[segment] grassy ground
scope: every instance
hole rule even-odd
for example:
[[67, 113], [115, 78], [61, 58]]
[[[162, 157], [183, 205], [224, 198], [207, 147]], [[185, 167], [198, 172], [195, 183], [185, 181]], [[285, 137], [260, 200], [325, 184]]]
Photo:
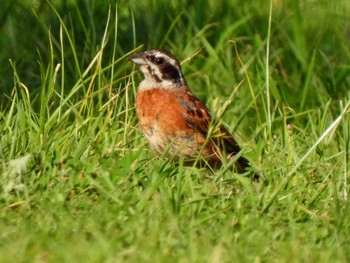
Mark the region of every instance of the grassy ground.
[[[185, 1], [121, 1], [117, 4], [104, 1], [57, 1], [52, 7], [47, 1], [6, 1], [0, 14], [1, 49], [0, 90], [0, 161], [0, 262], [312, 262], [350, 262], [349, 150], [350, 142], [349, 93], [350, 83], [349, 16], [350, 6], [348, 1], [272, 1], [271, 6], [268, 1], [214, 1], [189, 4]], [[225, 110], [221, 120], [235, 136], [256, 168], [265, 177], [262, 183], [253, 183], [244, 176], [233, 173], [227, 165], [216, 172], [175, 164], [166, 158], [156, 157], [148, 148], [138, 128], [134, 107], [134, 98], [141, 74], [133, 74], [135, 68], [124, 58], [134, 51], [160, 47], [172, 51], [183, 63], [183, 69], [192, 91], [218, 116]]]

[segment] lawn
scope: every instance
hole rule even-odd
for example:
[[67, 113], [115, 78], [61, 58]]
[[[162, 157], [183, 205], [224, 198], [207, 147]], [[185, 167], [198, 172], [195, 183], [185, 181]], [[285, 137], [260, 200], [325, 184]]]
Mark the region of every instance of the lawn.
[[[349, 200], [350, 104], [350, 5], [348, 0], [328, 1], [294, 0], [248, 1], [155, 1], [55, 1], [5, 0], [0, 15], [0, 262], [350, 262], [350, 204]], [[190, 88], [235, 137], [262, 178], [259, 182], [252, 182], [247, 175], [234, 173], [229, 162], [216, 170], [188, 166], [163, 156], [156, 156], [149, 148], [138, 126], [134, 105], [137, 86], [143, 77], [136, 67], [126, 59], [128, 55], [151, 48], [161, 48], [170, 51], [178, 57]]]

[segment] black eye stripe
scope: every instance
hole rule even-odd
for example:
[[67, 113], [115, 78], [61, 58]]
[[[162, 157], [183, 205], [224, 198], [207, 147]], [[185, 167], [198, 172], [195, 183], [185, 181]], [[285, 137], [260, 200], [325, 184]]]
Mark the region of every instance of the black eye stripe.
[[175, 62], [173, 61], [174, 59], [170, 57], [164, 56], [160, 54], [150, 54], [146, 55], [147, 60], [152, 63], [148, 66], [148, 70], [153, 77], [153, 78], [156, 82], [169, 81], [173, 82], [174, 83], [182, 83], [183, 79], [179, 63], [175, 60]]
[[160, 68], [162, 74], [164, 79], [175, 80], [177, 80], [182, 77], [181, 76], [179, 70], [176, 66], [169, 64], [164, 64], [164, 66]]

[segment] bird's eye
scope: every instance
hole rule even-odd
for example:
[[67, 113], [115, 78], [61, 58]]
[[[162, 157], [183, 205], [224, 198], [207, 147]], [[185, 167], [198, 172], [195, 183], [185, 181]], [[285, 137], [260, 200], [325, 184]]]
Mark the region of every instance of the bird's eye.
[[163, 64], [164, 60], [164, 58], [160, 57], [155, 59], [155, 63], [159, 65]]

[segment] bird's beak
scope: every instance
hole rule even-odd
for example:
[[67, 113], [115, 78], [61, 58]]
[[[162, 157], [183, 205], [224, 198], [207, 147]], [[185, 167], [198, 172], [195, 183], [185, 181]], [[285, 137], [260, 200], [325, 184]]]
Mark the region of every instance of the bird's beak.
[[143, 54], [135, 54], [130, 56], [129, 55], [128, 60], [129, 60], [134, 63], [140, 65], [148, 64], [146, 62], [146, 60]]

